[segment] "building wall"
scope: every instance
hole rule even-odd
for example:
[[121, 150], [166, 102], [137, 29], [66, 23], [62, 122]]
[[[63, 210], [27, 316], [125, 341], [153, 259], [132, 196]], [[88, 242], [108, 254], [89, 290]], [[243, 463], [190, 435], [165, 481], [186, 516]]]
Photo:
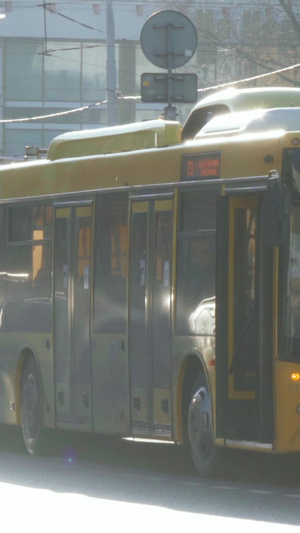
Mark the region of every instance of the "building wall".
[[[7, 120], [48, 115], [82, 107], [106, 100], [106, 8], [105, 1], [88, 2], [84, 0], [71, 3], [62, 2], [49, 4], [50, 10], [45, 10], [33, 0], [0, 3], [6, 16], [0, 23], [0, 118]], [[27, 145], [47, 147], [55, 135], [71, 130], [106, 126], [107, 107], [105, 102], [102, 106], [92, 107], [84, 111], [37, 121], [9, 123], [0, 126], [0, 154], [23, 156]], [[118, 77], [118, 90], [129, 88], [132, 96], [140, 95], [139, 78], [142, 71], [154, 68], [142, 54], [139, 44], [139, 34], [144, 23], [154, 8], [140, 9], [136, 3], [113, 1], [116, 45], [115, 52]], [[119, 104], [124, 123], [127, 118], [132, 121], [152, 118], [161, 115], [162, 105], [123, 103], [120, 99]], [[124, 51], [124, 39], [129, 41], [131, 52], [130, 57], [132, 64], [119, 66], [119, 57]], [[134, 80], [129, 81], [133, 72]]]

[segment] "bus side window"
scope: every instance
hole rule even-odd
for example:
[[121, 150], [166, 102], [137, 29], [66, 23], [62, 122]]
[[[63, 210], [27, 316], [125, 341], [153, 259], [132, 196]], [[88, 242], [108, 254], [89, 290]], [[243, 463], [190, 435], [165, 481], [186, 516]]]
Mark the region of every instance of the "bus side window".
[[52, 208], [48, 205], [41, 204], [37, 206], [10, 207], [8, 213], [8, 233], [7, 268], [7, 276], [8, 284], [7, 291], [9, 300], [21, 300], [25, 298], [50, 297], [51, 281], [51, 240]]
[[40, 204], [36, 205], [17, 206], [8, 208], [8, 233], [6, 274], [7, 296], [7, 304], [5, 310], [5, 330], [10, 331], [26, 331], [47, 332], [51, 330], [51, 307], [50, 303], [51, 291], [51, 245], [52, 209], [50, 205]]
[[192, 334], [214, 334], [215, 329], [215, 229], [216, 191], [200, 191], [202, 192], [183, 193], [181, 197], [180, 216], [177, 256], [178, 260], [177, 277], [177, 290], [176, 327], [177, 333], [185, 335]]

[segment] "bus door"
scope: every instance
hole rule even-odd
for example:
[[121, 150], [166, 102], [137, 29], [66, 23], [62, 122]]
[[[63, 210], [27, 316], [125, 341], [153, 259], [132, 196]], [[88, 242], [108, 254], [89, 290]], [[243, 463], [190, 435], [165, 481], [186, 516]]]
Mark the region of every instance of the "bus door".
[[133, 434], [149, 434], [170, 436], [171, 432], [171, 327], [172, 233], [172, 215], [173, 201], [170, 197], [166, 199], [152, 199], [145, 201], [132, 200], [131, 209], [130, 249], [129, 326], [130, 385], [131, 401], [131, 425]]
[[220, 197], [218, 205], [217, 236], [217, 369], [217, 436], [236, 441], [254, 442], [266, 447], [273, 441], [273, 389], [272, 366], [272, 298], [273, 250], [264, 247], [260, 238], [260, 199], [256, 196], [236, 197]]
[[54, 257], [54, 335], [55, 369], [56, 417], [58, 427], [69, 425], [91, 427], [91, 375], [90, 330], [91, 240], [92, 224], [92, 205], [78, 205], [73, 206], [56, 207], [55, 214]]

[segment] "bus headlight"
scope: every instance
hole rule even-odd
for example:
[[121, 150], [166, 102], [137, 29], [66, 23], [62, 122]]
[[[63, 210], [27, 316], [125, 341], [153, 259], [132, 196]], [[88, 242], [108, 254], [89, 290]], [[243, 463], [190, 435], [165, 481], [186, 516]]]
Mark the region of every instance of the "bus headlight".
[[298, 373], [292, 373], [291, 375], [291, 379], [294, 381], [298, 381], [300, 378], [300, 374]]

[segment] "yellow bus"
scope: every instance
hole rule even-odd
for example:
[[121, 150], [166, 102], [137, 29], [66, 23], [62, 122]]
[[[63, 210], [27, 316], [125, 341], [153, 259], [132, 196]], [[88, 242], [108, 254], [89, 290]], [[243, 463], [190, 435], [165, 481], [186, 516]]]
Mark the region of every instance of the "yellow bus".
[[[225, 447], [280, 453], [300, 451], [300, 90], [292, 91], [298, 107], [290, 107], [291, 92], [282, 107], [252, 110], [248, 93], [244, 111], [215, 116], [189, 140], [182, 141], [181, 124], [161, 120], [97, 130], [64, 134], [51, 141], [46, 160], [4, 166], [0, 171], [0, 424], [21, 425], [26, 449], [31, 453], [40, 453], [47, 439], [47, 429], [66, 429], [126, 437], [162, 439], [190, 446], [196, 470], [201, 474], [214, 470]], [[286, 90], [278, 91], [280, 106]]]

